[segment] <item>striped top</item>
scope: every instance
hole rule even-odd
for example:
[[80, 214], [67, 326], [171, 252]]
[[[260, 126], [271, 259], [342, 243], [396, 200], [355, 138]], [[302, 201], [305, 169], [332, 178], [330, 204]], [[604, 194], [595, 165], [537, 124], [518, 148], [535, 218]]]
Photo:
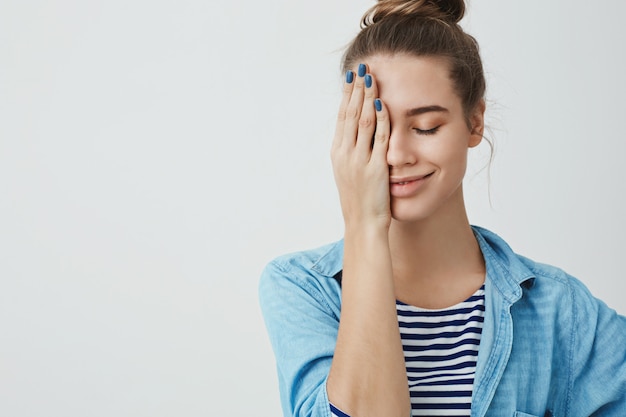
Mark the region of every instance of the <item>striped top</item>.
[[[470, 416], [471, 400], [478, 351], [484, 316], [484, 285], [467, 300], [451, 307], [438, 310], [423, 309], [397, 301], [396, 306], [404, 353], [412, 407], [412, 416], [447, 416], [451, 417]], [[331, 417], [349, 417], [334, 406], [330, 403]]]

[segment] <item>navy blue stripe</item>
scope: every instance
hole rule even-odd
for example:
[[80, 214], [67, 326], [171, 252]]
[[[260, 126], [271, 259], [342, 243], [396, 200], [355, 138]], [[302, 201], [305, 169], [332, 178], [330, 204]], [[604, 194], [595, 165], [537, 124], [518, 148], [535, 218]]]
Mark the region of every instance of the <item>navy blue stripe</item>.
[[[449, 379], [440, 381], [436, 381], [424, 382], [419, 385], [421, 386], [436, 386], [459, 385], [473, 385], [475, 379], [469, 378], [463, 375], [456, 375], [456, 374], [452, 376], [463, 377], [462, 379]], [[424, 379], [423, 377], [418, 379]]]
[[429, 350], [449, 350], [465, 345], [472, 345], [476, 346], [480, 344], [480, 339], [469, 338], [454, 343], [448, 344], [434, 344], [422, 346], [403, 345], [403, 350], [405, 353], [410, 352], [419, 352]]
[[438, 362], [456, 359], [460, 357], [476, 357], [478, 352], [474, 350], [464, 350], [452, 354], [436, 356], [437, 355], [418, 355], [409, 357], [405, 355], [405, 361], [408, 362], [415, 361], [434, 362]]
[[473, 391], [468, 391], [411, 391], [410, 394], [411, 397], [420, 398], [444, 398], [467, 397], [471, 397]]
[[332, 413], [339, 417], [351, 417], [340, 410], [335, 407], [332, 403], [329, 403], [331, 412]]
[[457, 327], [465, 325], [472, 322], [477, 322], [484, 323], [484, 316], [472, 316], [467, 318], [458, 320], [443, 321], [439, 322], [399, 322], [399, 328], [422, 328], [427, 329], [440, 328], [452, 326], [456, 326]]
[[[461, 377], [466, 378], [470, 375], [474, 375], [472, 372], [471, 374], [465, 373], [447, 373], [443, 374], [432, 375], [408, 376], [409, 383], [410, 386], [414, 386], [418, 385], [421, 386], [427, 384], [419, 381], [435, 378], [450, 378]], [[436, 381], [444, 384], [441, 385], [445, 385], [445, 383], [449, 383], [450, 380], [443, 381]]]
[[470, 327], [458, 332], [447, 332], [428, 334], [406, 334], [402, 333], [401, 338], [405, 340], [430, 340], [438, 338], [456, 338], [463, 335], [472, 333], [480, 335], [483, 329], [476, 327]]
[[426, 404], [412, 403], [412, 409], [427, 410], [429, 409], [434, 410], [447, 410], [445, 409], [454, 410], [458, 410], [471, 409], [471, 404], [467, 403], [462, 403], [440, 404]]
[[[416, 373], [429, 373], [441, 371], [447, 371], [458, 370], [475, 367], [476, 365], [476, 360], [471, 361], [461, 362], [454, 365], [434, 367], [411, 367], [407, 366], [406, 368], [407, 372]], [[438, 376], [437, 374], [433, 376]]]

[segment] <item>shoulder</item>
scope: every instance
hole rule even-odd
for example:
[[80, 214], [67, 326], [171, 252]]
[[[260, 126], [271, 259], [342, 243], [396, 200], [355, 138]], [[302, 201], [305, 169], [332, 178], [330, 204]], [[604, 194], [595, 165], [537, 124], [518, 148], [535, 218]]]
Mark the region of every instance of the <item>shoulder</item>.
[[533, 261], [519, 255], [520, 260], [525, 263], [534, 271], [539, 280], [540, 286], [544, 286], [560, 304], [566, 305], [571, 313], [576, 331], [580, 333], [595, 327], [605, 320], [611, 321], [621, 329], [622, 339], [626, 336], [626, 317], [622, 316], [604, 302], [596, 297], [582, 281], [559, 268], [554, 266]]
[[582, 281], [560, 268], [556, 266], [535, 261], [518, 254], [518, 259], [531, 270], [535, 277], [535, 281], [533, 287], [530, 292], [535, 297], [551, 301], [553, 306], [563, 314], [567, 311], [575, 323], [580, 323], [580, 321], [586, 318], [592, 320], [604, 310], [608, 310], [608, 307], [600, 300], [596, 298]]
[[343, 241], [339, 240], [316, 248], [284, 254], [273, 259], [265, 267], [261, 275], [259, 286], [259, 296], [262, 308], [266, 309], [267, 305], [282, 306], [310, 305], [312, 302], [320, 308], [338, 315], [340, 308], [340, 288], [335, 276], [342, 271], [343, 257]]
[[277, 269], [285, 272], [302, 271], [304, 272], [309, 271], [320, 272], [327, 275], [333, 275], [333, 269], [341, 268], [343, 249], [343, 241], [339, 240], [316, 248], [289, 253], [278, 256], [268, 263], [266, 268]]
[[[514, 252], [504, 240], [494, 233], [475, 226], [475, 232], [484, 243], [486, 256], [491, 258], [493, 264], [499, 264], [499, 271], [505, 271], [506, 278], [501, 277], [500, 281], [508, 281], [509, 289], [513, 283], [520, 285], [508, 294], [514, 294], [520, 308], [525, 306], [536, 313], [540, 313], [545, 317], [552, 315], [557, 316], [572, 326], [573, 330], [579, 333], [584, 329], [590, 334], [598, 321], [606, 319], [620, 327], [622, 331], [626, 330], [626, 318], [618, 314], [602, 301], [595, 297], [584, 283], [561, 268], [550, 264], [539, 262]], [[501, 289], [507, 287], [500, 282], [495, 285]]]
[[516, 255], [520, 262], [530, 270], [535, 277], [545, 283], [548, 283], [557, 287], [570, 288], [575, 291], [589, 292], [582, 282], [559, 267], [549, 264], [536, 261], [522, 255], [516, 254]]
[[[500, 272], [500, 281], [509, 281], [504, 284], [501, 282], [496, 284], [503, 288], [508, 284], [510, 288], [519, 286], [527, 296], [539, 297], [543, 296], [555, 300], [593, 304], [597, 302], [588, 289], [580, 280], [559, 267], [549, 264], [536, 261], [516, 252], [498, 235], [486, 229], [474, 226], [474, 230], [481, 244], [481, 248], [486, 259], [492, 270]], [[512, 293], [522, 294], [515, 287]]]
[[555, 266], [535, 261], [521, 255], [517, 255], [518, 260], [531, 271], [535, 278], [534, 284], [526, 293], [526, 304], [532, 304], [534, 309], [542, 314], [551, 311], [567, 323], [568, 323], [577, 345], [587, 342], [591, 343], [598, 338], [598, 331], [612, 335], [612, 340], [621, 340], [626, 344], [626, 317], [622, 316], [601, 300], [594, 296], [587, 286], [579, 279], [560, 268]]

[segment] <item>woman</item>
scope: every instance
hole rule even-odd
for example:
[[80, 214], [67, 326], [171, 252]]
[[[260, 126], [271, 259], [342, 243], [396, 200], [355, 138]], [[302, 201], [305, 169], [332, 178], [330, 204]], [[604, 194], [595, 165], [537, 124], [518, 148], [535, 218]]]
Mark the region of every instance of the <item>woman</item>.
[[557, 268], [537, 263], [514, 253], [497, 235], [469, 224], [464, 204], [462, 182], [466, 168], [468, 150], [482, 142], [485, 82], [477, 42], [458, 25], [465, 11], [464, 1], [412, 1], [382, 0], [365, 15], [362, 29], [344, 55], [345, 84], [331, 155], [345, 223], [345, 239], [324, 247], [281, 257], [268, 264], [260, 283], [260, 300], [277, 361], [282, 404], [285, 416], [405, 416], [415, 415], [476, 416], [626, 416], [626, 319], [592, 297], [581, 283]]

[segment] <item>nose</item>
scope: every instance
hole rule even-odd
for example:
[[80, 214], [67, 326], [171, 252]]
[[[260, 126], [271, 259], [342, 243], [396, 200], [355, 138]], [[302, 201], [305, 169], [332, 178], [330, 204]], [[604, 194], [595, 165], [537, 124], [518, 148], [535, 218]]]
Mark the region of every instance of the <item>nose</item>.
[[390, 167], [395, 167], [397, 168], [406, 165], [414, 165], [417, 161], [417, 156], [414, 148], [412, 150], [412, 141], [411, 132], [400, 129], [394, 129], [392, 128], [390, 133], [387, 157], [387, 162]]

